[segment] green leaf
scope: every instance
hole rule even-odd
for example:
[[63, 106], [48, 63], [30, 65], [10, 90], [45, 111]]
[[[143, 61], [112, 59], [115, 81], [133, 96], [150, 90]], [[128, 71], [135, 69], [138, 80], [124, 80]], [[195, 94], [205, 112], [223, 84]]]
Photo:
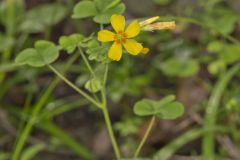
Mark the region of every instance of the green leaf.
[[182, 104], [178, 102], [174, 101], [175, 97], [176, 96], [170, 95], [165, 97], [159, 101], [152, 100], [148, 99], [144, 99], [137, 102], [134, 106], [134, 112], [136, 115], [143, 116], [147, 116], [154, 115], [158, 116], [162, 119], [175, 119], [181, 116], [184, 112], [184, 108]]
[[34, 156], [44, 149], [45, 147], [46, 149], [46, 145], [44, 144], [38, 144], [31, 146], [26, 149], [23, 153], [21, 157], [21, 160], [29, 160], [34, 159]]
[[213, 75], [225, 70], [226, 68], [226, 63], [224, 61], [220, 60], [218, 60], [211, 62], [208, 66], [208, 70], [212, 75], [213, 73]]
[[109, 9], [114, 7], [119, 4], [120, 0], [96, 0], [94, 1], [97, 7], [97, 8], [101, 13], [104, 12]]
[[[122, 1], [120, 0], [111, 0], [111, 2], [107, 4], [105, 8], [104, 7], [104, 11], [105, 11], [116, 6], [118, 4], [120, 4], [118, 3]], [[105, 0], [105, 1], [106, 1], [107, 0]]]
[[35, 48], [40, 56], [41, 56], [43, 60], [46, 64], [50, 64], [51, 63], [57, 59], [59, 55], [59, 50], [57, 46], [56, 47], [54, 43], [42, 40], [35, 42]]
[[82, 1], [77, 4], [76, 5], [74, 8], [73, 14], [72, 17], [75, 18], [84, 18], [93, 16], [97, 15], [97, 10], [95, 5], [94, 2], [90, 1]]
[[158, 114], [159, 118], [164, 119], [175, 119], [183, 115], [184, 113], [184, 106], [179, 102], [173, 102], [168, 104], [167, 104], [164, 106], [160, 108], [159, 109], [159, 116]]
[[208, 51], [211, 52], [218, 52], [222, 50], [224, 45], [221, 41], [213, 41], [209, 43], [207, 47]]
[[148, 99], [144, 99], [140, 101], [137, 102], [134, 106], [134, 113], [141, 116], [152, 115], [159, 113], [157, 112], [159, 111], [155, 110], [157, 105], [160, 106], [162, 106], [167, 104], [171, 102], [175, 99], [175, 96], [171, 95], [166, 97], [165, 97], [161, 100], [160, 101], [156, 101]]
[[[25, 1], [21, 0], [16, 0], [18, 1], [14, 1], [14, 3], [8, 3], [8, 1], [0, 1], [0, 23], [6, 26], [7, 27], [9, 19], [9, 18], [13, 21], [14, 25], [17, 25], [21, 20], [22, 22], [22, 18], [24, 15], [26, 10], [25, 5]], [[9, 11], [10, 7], [13, 11], [14, 9], [14, 14], [18, 16], [15, 16], [11, 14], [9, 14]], [[6, 17], [7, 15], [8, 17], [8, 18]]]
[[34, 33], [43, 31], [48, 27], [58, 23], [67, 15], [67, 9], [65, 6], [57, 4], [45, 4], [47, 5], [42, 5], [34, 8], [27, 12], [26, 17], [25, 17], [23, 22], [20, 24], [19, 29], [20, 31], [30, 33]]
[[67, 49], [67, 53], [71, 54], [75, 49], [80, 42], [84, 39], [84, 36], [80, 34], [72, 34], [74, 35], [66, 36], [62, 36], [59, 41], [59, 43], [63, 49], [64, 48], [66, 51]]
[[91, 79], [90, 80], [86, 82], [85, 87], [87, 90], [93, 93], [95, 93], [101, 90], [102, 86], [101, 81], [99, 79], [95, 78]]
[[137, 133], [139, 130], [139, 125], [141, 121], [139, 117], [125, 117], [124, 119], [118, 122], [114, 125], [114, 128], [119, 131], [122, 136], [128, 136], [128, 135]]
[[231, 44], [229, 45], [225, 45], [225, 46], [221, 52], [220, 53], [220, 59], [228, 64], [231, 64], [240, 60], [240, 45], [238, 44]]
[[214, 30], [215, 30], [221, 34], [226, 35], [228, 35], [234, 30], [235, 24], [236, 23], [238, 19], [237, 14], [236, 14], [231, 10], [226, 8], [220, 7], [216, 7], [213, 9], [209, 10], [209, 12], [205, 12], [201, 17], [203, 22], [201, 23], [206, 24], [206, 25]]
[[110, 19], [113, 14], [122, 14], [125, 10], [125, 5], [122, 3], [120, 3], [120, 4], [114, 7], [109, 9], [104, 12], [97, 15], [93, 18], [94, 21], [98, 23], [105, 24], [110, 23]]
[[89, 60], [94, 60], [100, 62], [106, 61], [108, 60], [107, 53], [109, 49], [110, 45], [107, 43], [103, 43], [101, 46], [96, 39], [92, 39], [94, 40], [90, 40], [87, 45], [88, 49], [87, 48], [86, 52], [89, 56], [88, 57]]
[[183, 60], [175, 58], [171, 58], [167, 60], [166, 60], [160, 68], [164, 73], [165, 74], [169, 76], [174, 76], [187, 77], [195, 75], [199, 70], [199, 65], [197, 60], [191, 59]]
[[110, 19], [111, 15], [116, 14], [121, 14], [123, 13], [125, 9], [125, 5], [119, 0], [96, 0], [93, 2], [94, 1], [85, 0], [87, 1], [82, 1], [77, 4], [74, 8], [74, 12], [72, 16], [74, 18], [84, 18], [93, 16], [94, 17], [93, 20], [97, 23], [106, 24], [110, 22]]
[[26, 49], [19, 53], [15, 60], [15, 62], [21, 65], [27, 64], [34, 67], [41, 67], [47, 64], [49, 64], [53, 62], [58, 58], [59, 54], [58, 48], [51, 42], [40, 40], [35, 43], [35, 50], [34, 48], [30, 48]]
[[37, 51], [33, 48], [30, 48], [26, 49], [19, 53], [15, 60], [16, 63], [22, 65], [27, 64], [31, 66], [38, 67], [44, 66], [44, 62], [42, 61], [40, 56], [38, 55]]

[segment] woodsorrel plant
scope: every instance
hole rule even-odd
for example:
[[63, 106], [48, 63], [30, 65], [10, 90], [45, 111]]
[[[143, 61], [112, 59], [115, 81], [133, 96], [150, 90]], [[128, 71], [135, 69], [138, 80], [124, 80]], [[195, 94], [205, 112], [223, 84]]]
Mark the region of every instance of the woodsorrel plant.
[[[105, 122], [112, 144], [116, 158], [118, 160], [122, 158], [113, 129], [108, 110], [107, 99], [109, 93], [108, 90], [108, 70], [112, 63], [118, 63], [121, 59], [125, 51], [134, 56], [146, 56], [151, 52], [149, 48], [143, 46], [143, 44], [133, 39], [144, 31], [157, 31], [163, 29], [174, 29], [176, 23], [172, 22], [156, 22], [159, 18], [158, 16], [143, 20], [144, 21], [134, 20], [127, 25], [126, 24], [127, 22], [122, 14], [125, 9], [125, 5], [118, 0], [104, 1], [94, 0], [96, 1], [90, 1], [86, 0], [80, 2], [75, 6], [72, 18], [80, 18], [93, 17], [93, 21], [100, 24], [100, 31], [87, 37], [79, 33], [60, 37], [59, 41], [59, 45], [57, 45], [52, 42], [44, 40], [36, 41], [33, 48], [28, 48], [19, 53], [15, 61], [18, 65], [28, 65], [32, 67], [47, 67], [69, 86], [96, 107], [103, 112]], [[181, 116], [184, 112], [184, 108], [182, 104], [176, 101], [174, 95], [168, 95], [160, 100], [142, 99], [135, 103], [134, 108], [134, 113], [139, 116], [148, 116], [152, 118], [143, 138], [132, 157], [136, 158], [139, 156], [140, 152], [150, 133], [156, 118], [166, 119], [171, 120]], [[58, 59], [61, 50], [64, 50], [73, 57], [73, 61], [80, 55], [82, 60], [87, 66], [89, 74], [89, 78], [83, 87], [79, 87], [64, 76], [64, 71], [60, 71], [51, 64]], [[35, 120], [34, 116], [40, 111], [42, 107], [41, 102], [36, 108], [31, 116], [17, 142], [13, 155], [13, 160], [17, 160], [25, 144], [27, 138], [30, 133]], [[95, 65], [102, 66], [104, 69], [103, 75], [94, 68]], [[114, 31], [110, 31], [104, 28], [109, 26], [110, 22]], [[53, 85], [58, 82], [57, 79]], [[85, 158], [88, 159], [92, 159], [91, 157]]]

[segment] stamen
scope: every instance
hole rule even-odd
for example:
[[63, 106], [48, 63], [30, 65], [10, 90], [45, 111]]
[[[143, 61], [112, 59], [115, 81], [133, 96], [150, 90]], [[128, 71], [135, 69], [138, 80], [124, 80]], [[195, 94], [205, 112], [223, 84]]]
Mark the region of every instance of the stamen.
[[118, 32], [115, 36], [114, 34], [114, 39], [116, 43], [121, 44], [126, 42], [127, 38], [127, 34], [126, 33], [122, 31], [118, 31]]

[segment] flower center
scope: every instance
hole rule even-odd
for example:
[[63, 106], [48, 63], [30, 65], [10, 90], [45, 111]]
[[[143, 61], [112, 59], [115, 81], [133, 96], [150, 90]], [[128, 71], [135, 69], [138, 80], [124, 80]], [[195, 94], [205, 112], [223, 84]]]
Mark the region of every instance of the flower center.
[[125, 43], [127, 38], [127, 36], [125, 32], [121, 31], [119, 31], [116, 35], [115, 33], [114, 39], [116, 43], [121, 44]]

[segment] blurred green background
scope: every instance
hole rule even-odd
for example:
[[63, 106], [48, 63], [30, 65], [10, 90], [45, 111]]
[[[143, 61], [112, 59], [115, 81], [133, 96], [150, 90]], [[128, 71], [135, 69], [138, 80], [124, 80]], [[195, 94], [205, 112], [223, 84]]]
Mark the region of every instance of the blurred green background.
[[[197, 160], [213, 151], [216, 156], [213, 160], [240, 160], [240, 154], [240, 49], [240, 0], [122, 0], [126, 8], [124, 14], [128, 20], [146, 18], [159, 15], [161, 21], [176, 21], [177, 29], [151, 32], [142, 32], [138, 39], [151, 49], [148, 55], [135, 57], [125, 54], [120, 62], [113, 62], [110, 67], [108, 85], [108, 101], [110, 113], [121, 149], [123, 155], [130, 158], [143, 135], [149, 120], [135, 116], [132, 107], [136, 101], [144, 97], [155, 99], [159, 99], [169, 94], [175, 94], [178, 100], [184, 104], [185, 108], [184, 116], [173, 121], [158, 120], [142, 152], [142, 157], [159, 160]], [[32, 68], [28, 66], [19, 66], [14, 63], [15, 58], [21, 50], [32, 46], [36, 40], [43, 39], [58, 43], [59, 36], [80, 33], [88, 37], [92, 32], [100, 31], [99, 25], [92, 21], [92, 18], [76, 19], [71, 18], [74, 6], [80, 1], [74, 0], [0, 0], [0, 160], [8, 160], [16, 150], [16, 143], [27, 125], [32, 132], [26, 137], [27, 142], [20, 155], [20, 160], [71, 160], [88, 159], [111, 160], [114, 156], [101, 113], [70, 88], [52, 74], [48, 68]], [[78, 86], [82, 86], [88, 78], [87, 69], [81, 60], [77, 60], [68, 70], [66, 76]], [[72, 57], [63, 51], [55, 64], [61, 71]], [[93, 63], [98, 55], [89, 55]], [[101, 70], [96, 62], [95, 68]]]

